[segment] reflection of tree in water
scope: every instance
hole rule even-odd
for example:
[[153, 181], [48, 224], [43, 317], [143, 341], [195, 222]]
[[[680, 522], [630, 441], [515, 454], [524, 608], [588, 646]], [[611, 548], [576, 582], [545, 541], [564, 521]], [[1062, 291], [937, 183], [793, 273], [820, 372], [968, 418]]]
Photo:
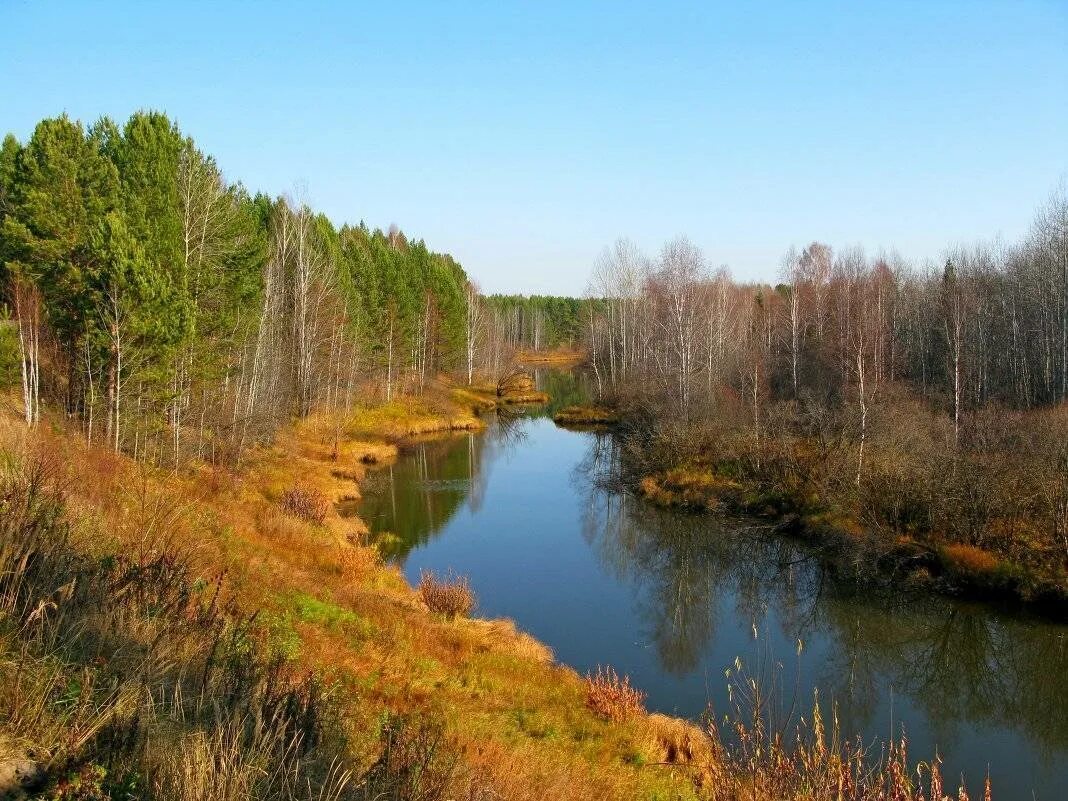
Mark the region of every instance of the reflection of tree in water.
[[589, 403], [592, 396], [590, 372], [586, 369], [578, 367], [566, 369], [552, 367], [534, 369], [535, 385], [538, 391], [546, 392], [551, 400], [539, 408], [538, 414], [551, 417], [564, 407]]
[[953, 742], [958, 726], [982, 723], [1015, 729], [1046, 751], [1068, 747], [1068, 697], [1063, 679], [1068, 669], [1068, 628], [1045, 622], [996, 614], [988, 607], [953, 602], [940, 598], [914, 598], [902, 604], [878, 597], [873, 601], [833, 598], [827, 605], [827, 630], [837, 643], [827, 669], [841, 698], [849, 698], [848, 689], [875, 693], [873, 676], [883, 675], [925, 710], [937, 742]]
[[610, 435], [593, 436], [591, 447], [575, 474], [588, 496], [583, 524], [584, 537], [599, 556], [602, 563], [618, 580], [629, 580], [645, 589], [638, 609], [665, 671], [682, 676], [696, 668], [714, 636], [721, 598], [727, 588], [737, 598], [737, 613], [751, 621], [763, 620], [772, 593], [778, 594], [783, 607], [798, 608], [797, 550], [783, 548], [783, 541], [750, 535], [742, 526], [709, 516], [691, 516], [658, 509], [616, 490], [617, 445]]
[[924, 710], [937, 743], [952, 743], [957, 725], [983, 723], [1016, 730], [1048, 753], [1068, 747], [1068, 699], [1064, 676], [1068, 674], [1068, 626], [1000, 614], [989, 606], [965, 604], [926, 593], [858, 586], [832, 578], [803, 545], [732, 521], [660, 510], [619, 492], [617, 446], [609, 435], [595, 436], [576, 476], [588, 498], [583, 534], [610, 573], [643, 589], [639, 611], [665, 671], [679, 676], [693, 670], [710, 647], [718, 624], [724, 620], [723, 600], [732, 595], [738, 620], [761, 621], [773, 610], [787, 642], [827, 638], [826, 659], [819, 671], [823, 692], [836, 698], [855, 727], [870, 726], [879, 702], [891, 686]]
[[491, 422], [485, 434], [469, 432], [428, 439], [407, 447], [398, 463], [370, 473], [364, 483], [360, 514], [378, 537], [378, 546], [385, 557], [401, 562], [412, 549], [426, 543], [444, 528], [466, 501], [473, 512], [477, 512], [485, 496], [490, 464], [497, 458], [518, 445], [525, 436], [526, 418], [501, 416]]

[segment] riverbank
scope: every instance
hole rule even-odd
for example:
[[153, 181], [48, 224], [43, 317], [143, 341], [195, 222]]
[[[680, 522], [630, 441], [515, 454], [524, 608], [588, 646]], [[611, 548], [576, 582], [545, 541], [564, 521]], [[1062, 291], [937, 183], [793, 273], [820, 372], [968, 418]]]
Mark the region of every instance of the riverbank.
[[539, 351], [532, 350], [520, 351], [515, 356], [516, 363], [523, 366], [549, 366], [561, 368], [575, 367], [586, 362], [588, 355], [585, 351], [567, 348], [547, 351], [543, 350]]
[[[763, 460], [750, 454], [740, 456], [727, 445], [717, 454], [715, 446], [705, 446], [696, 454], [685, 455], [675, 466], [645, 474], [636, 482], [639, 494], [654, 505], [697, 512], [727, 512], [769, 521], [776, 531], [811, 542], [832, 570], [851, 577], [909, 586], [984, 601], [1007, 602], [1061, 620], [1068, 618], [1068, 577], [1063, 556], [1038, 547], [1028, 535], [1043, 523], [1022, 514], [1018, 520], [1007, 520], [1006, 510], [993, 511], [993, 518], [971, 542], [936, 524], [888, 525], [875, 516], [872, 497], [882, 492], [877, 486], [848, 486], [838, 493], [812, 479], [820, 468], [806, 470], [803, 464], [821, 449], [819, 443], [793, 438], [764, 447]], [[917, 501], [919, 479], [894, 468], [900, 478], [890, 491], [899, 494], [893, 501], [899, 509], [914, 504], [905, 513], [922, 520]], [[877, 468], [896, 456], [883, 454], [870, 445], [869, 461]]]
[[[407, 440], [434, 432], [477, 430], [480, 422], [471, 410], [444, 393], [427, 398], [407, 398], [357, 409], [345, 421], [323, 415], [306, 420], [249, 456], [239, 474], [201, 464], [179, 472], [149, 469], [46, 426], [29, 434], [13, 419], [4, 420], [2, 442], [8, 457], [26, 463], [41, 459], [56, 476], [72, 526], [93, 534], [76, 546], [99, 557], [148, 550], [188, 561], [192, 584], [233, 600], [232, 619], [255, 619], [253, 636], [266, 661], [278, 659], [283, 673], [297, 682], [314, 677], [325, 695], [318, 710], [355, 782], [374, 768], [389, 737], [400, 736], [387, 720], [430, 721], [430, 728], [409, 726], [408, 756], [441, 773], [443, 794], [419, 797], [489, 796], [525, 799], [616, 798], [697, 798], [702, 777], [712, 770], [707, 734], [685, 722], [642, 714], [614, 723], [588, 708], [586, 683], [573, 670], [553, 664], [551, 651], [504, 620], [448, 619], [429, 611], [416, 591], [366, 543], [367, 526], [349, 512], [369, 468], [389, 463]], [[102, 760], [100, 751], [89, 748], [66, 756], [62, 765], [39, 767], [51, 782]], [[44, 754], [56, 750], [45, 731], [20, 733], [23, 754]], [[181, 752], [180, 735], [162, 735], [155, 747]]]
[[558, 425], [568, 427], [607, 427], [619, 422], [620, 417], [615, 411], [603, 406], [585, 405], [572, 405], [562, 409], [554, 415], [553, 420]]

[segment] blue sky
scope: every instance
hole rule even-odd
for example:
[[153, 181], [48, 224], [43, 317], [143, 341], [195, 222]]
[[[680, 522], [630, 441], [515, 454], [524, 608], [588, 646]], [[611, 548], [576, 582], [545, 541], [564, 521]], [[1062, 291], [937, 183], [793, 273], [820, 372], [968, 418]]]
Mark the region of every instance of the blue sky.
[[273, 194], [297, 189], [335, 220], [393, 224], [456, 256], [487, 291], [580, 293], [599, 249], [624, 234], [651, 251], [675, 234], [686, 234], [741, 279], [774, 279], [782, 251], [818, 238], [838, 246], [894, 247], [914, 261], [937, 255], [944, 245], [1000, 235], [1010, 241], [1025, 233], [1035, 210], [1068, 172], [1068, 0], [999, 2], [561, 3], [550, 2], [312, 3], [70, 3], [0, 0], [0, 127], [26, 139], [38, 119], [64, 112], [88, 122], [105, 113], [121, 120], [138, 107], [164, 109], [220, 163], [230, 178]]

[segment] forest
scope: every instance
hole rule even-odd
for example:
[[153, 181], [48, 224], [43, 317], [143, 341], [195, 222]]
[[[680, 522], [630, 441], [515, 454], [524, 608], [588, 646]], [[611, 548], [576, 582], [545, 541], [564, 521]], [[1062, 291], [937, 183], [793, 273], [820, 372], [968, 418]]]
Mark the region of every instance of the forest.
[[737, 283], [726, 270], [711, 271], [702, 251], [683, 237], [669, 242], [651, 259], [626, 239], [605, 250], [591, 276], [590, 293], [603, 303], [588, 329], [590, 359], [601, 393], [629, 411], [629, 439], [643, 493], [659, 504], [728, 509], [767, 514], [787, 528], [844, 549], [851, 568], [884, 557], [911, 577], [1063, 604], [1068, 588], [1068, 235], [1068, 196], [1061, 187], [1038, 212], [1024, 241], [949, 247], [940, 262], [915, 267], [891, 251], [872, 256], [857, 247], [836, 250], [819, 241], [783, 254], [777, 286]]
[[[234, 462], [250, 443], [266, 440], [285, 420], [308, 415], [314, 407], [349, 408], [359, 393], [390, 397], [445, 372], [505, 359], [502, 349], [545, 336], [555, 343], [576, 337], [572, 312], [558, 312], [554, 299], [484, 304], [460, 265], [450, 255], [437, 253], [392, 225], [386, 232], [362, 224], [337, 226], [300, 199], [254, 194], [225, 178], [222, 168], [161, 112], [138, 112], [121, 127], [106, 117], [87, 127], [64, 116], [41, 121], [25, 144], [7, 135], [0, 160], [0, 261], [8, 317], [3, 340], [3, 381], [21, 387], [27, 423], [38, 421], [42, 403], [56, 402], [79, 424], [87, 438], [154, 463], [179, 462], [188, 457]], [[513, 324], [513, 308], [539, 309], [536, 327]]]
[[485, 303], [499, 321], [495, 326], [501, 330], [505, 341], [513, 350], [528, 349], [536, 352], [557, 349], [574, 349], [580, 347], [584, 340], [584, 332], [588, 318], [588, 306], [596, 303], [596, 299], [553, 296], [488, 295], [485, 299]]
[[391, 397], [426, 385], [440, 373], [501, 373], [518, 350], [578, 349], [583, 341], [589, 300], [546, 296], [482, 296], [453, 257], [434, 252], [393, 225], [384, 231], [363, 224], [337, 226], [302, 199], [251, 194], [242, 184], [228, 182], [221, 167], [163, 113], [139, 111], [121, 127], [106, 117], [87, 127], [64, 116], [41, 121], [25, 144], [8, 134], [0, 154], [0, 267], [8, 318], [0, 346], [0, 381], [21, 386], [27, 423], [38, 421], [42, 402], [60, 403], [88, 437], [154, 463], [179, 463], [188, 457], [235, 462], [250, 443], [265, 441], [282, 423], [318, 408], [351, 409], [356, 397]]

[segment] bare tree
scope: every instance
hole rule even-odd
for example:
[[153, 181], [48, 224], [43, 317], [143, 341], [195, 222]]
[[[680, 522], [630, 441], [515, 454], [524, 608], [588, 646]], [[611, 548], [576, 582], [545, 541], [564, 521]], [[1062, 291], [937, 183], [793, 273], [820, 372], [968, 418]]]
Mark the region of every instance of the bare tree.
[[465, 348], [467, 375], [467, 384], [472, 385], [475, 365], [476, 350], [483, 333], [483, 316], [484, 312], [479, 288], [475, 283], [469, 281], [465, 289]]
[[18, 332], [22, 389], [25, 421], [28, 426], [34, 426], [40, 420], [40, 352], [41, 318], [41, 295], [35, 284], [15, 273], [11, 282], [11, 293]]

